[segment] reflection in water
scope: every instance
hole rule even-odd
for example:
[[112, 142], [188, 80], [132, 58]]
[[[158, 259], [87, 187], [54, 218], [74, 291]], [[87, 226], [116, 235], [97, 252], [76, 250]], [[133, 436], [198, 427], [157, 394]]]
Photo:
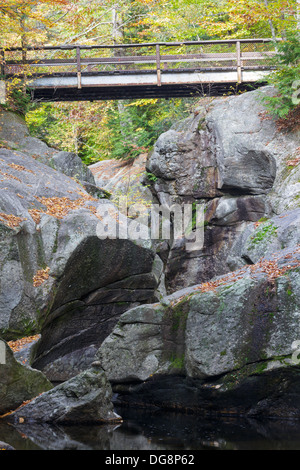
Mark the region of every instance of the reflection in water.
[[138, 450], [208, 450], [212, 449], [227, 450], [261, 450], [300, 450], [300, 421], [293, 421], [267, 420], [261, 421], [250, 419], [233, 418], [211, 419], [198, 416], [170, 412], [166, 413], [160, 411], [152, 413], [143, 410], [117, 409], [118, 413], [125, 419], [121, 425], [65, 426], [35, 425], [24, 424], [16, 426], [0, 423], [0, 440], [12, 445], [17, 450]]

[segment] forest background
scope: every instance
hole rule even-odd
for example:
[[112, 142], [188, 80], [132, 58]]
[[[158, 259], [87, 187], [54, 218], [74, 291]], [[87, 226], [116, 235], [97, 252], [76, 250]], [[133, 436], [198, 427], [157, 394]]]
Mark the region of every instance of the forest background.
[[[286, 46], [279, 46], [279, 51], [285, 55], [285, 60], [281, 61], [281, 70], [269, 80], [289, 90], [299, 75], [299, 51], [300, 0], [97, 0], [0, 0], [0, 48], [7, 50], [13, 47], [22, 47], [25, 56], [28, 47], [51, 45], [110, 45], [161, 42], [248, 38], [283, 38]], [[198, 98], [103, 101], [66, 103], [67, 102], [45, 103], [31, 102], [28, 95], [24, 94], [24, 82], [16, 78], [11, 85], [6, 108], [19, 113], [26, 121], [31, 134], [43, 140], [51, 147], [76, 153], [85, 163], [90, 164], [103, 159], [116, 158], [131, 160], [141, 153], [149, 150], [161, 133], [169, 129], [174, 122], [184, 118], [197, 106]], [[279, 117], [286, 117], [296, 104], [285, 98], [285, 102], [271, 102]], [[179, 47], [173, 53], [181, 53]]]

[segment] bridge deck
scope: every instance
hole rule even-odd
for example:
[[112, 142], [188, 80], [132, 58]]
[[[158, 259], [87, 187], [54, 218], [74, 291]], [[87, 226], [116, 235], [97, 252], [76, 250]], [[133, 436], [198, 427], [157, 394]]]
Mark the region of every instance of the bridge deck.
[[[275, 53], [274, 44], [270, 39], [254, 39], [256, 40], [198, 41], [178, 43], [165, 43], [133, 44], [109, 46], [69, 46], [45, 47], [41, 49], [31, 48], [26, 51], [26, 59], [21, 48], [0, 51], [2, 58], [1, 70], [8, 80], [15, 75], [25, 76], [33, 98], [42, 101], [106, 100], [111, 99], [184, 97], [199, 94], [217, 95], [240, 89], [250, 89], [261, 85], [266, 76], [273, 67], [271, 60]], [[170, 53], [171, 48], [175, 49], [175, 53]]]

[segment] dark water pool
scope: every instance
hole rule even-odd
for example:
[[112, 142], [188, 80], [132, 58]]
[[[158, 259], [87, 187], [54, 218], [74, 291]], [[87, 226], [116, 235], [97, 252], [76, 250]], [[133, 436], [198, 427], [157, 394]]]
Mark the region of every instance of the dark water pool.
[[6, 442], [18, 450], [143, 450], [147, 451], [176, 450], [184, 451], [189, 450], [300, 450], [300, 421], [264, 420], [243, 419], [235, 418], [207, 419], [194, 415], [186, 415], [179, 413], [167, 412], [159, 412], [151, 413], [142, 411], [125, 409], [116, 411], [125, 419], [122, 424], [114, 426], [101, 425], [91, 426], [64, 426], [30, 425], [23, 424], [16, 427], [0, 422], [0, 440]]

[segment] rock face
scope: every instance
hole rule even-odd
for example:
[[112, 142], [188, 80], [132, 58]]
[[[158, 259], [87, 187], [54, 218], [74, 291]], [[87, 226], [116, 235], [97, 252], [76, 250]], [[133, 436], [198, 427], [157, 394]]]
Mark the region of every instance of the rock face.
[[198, 128], [203, 124], [205, 110], [203, 108], [196, 116], [174, 125], [173, 128], [161, 135], [155, 144], [154, 149], [148, 160], [146, 168], [151, 173], [157, 178], [153, 186], [153, 188], [161, 204], [171, 204], [175, 202], [192, 202], [196, 199], [205, 198], [212, 198], [222, 194], [218, 189], [218, 173], [216, 157], [211, 144], [211, 137], [207, 131]]
[[1, 361], [0, 366], [0, 414], [4, 414], [15, 409], [25, 401], [33, 398], [41, 393], [51, 389], [52, 385], [40, 371], [31, 368], [23, 365], [14, 358], [13, 353], [7, 344], [2, 340], [0, 340], [0, 346], [5, 345], [5, 361]]
[[150, 190], [147, 186], [142, 184], [145, 175], [147, 155], [146, 154], [142, 154], [132, 162], [124, 162], [113, 159], [114, 160], [108, 160], [100, 161], [89, 166], [89, 168], [95, 179], [96, 185], [103, 190], [107, 191], [112, 194], [112, 198], [117, 201], [121, 197], [127, 196], [129, 206], [136, 203], [148, 204], [152, 202], [153, 198]]
[[10, 422], [17, 423], [41, 423], [66, 424], [118, 422], [122, 419], [113, 410], [113, 406], [111, 401], [112, 395], [111, 387], [104, 373], [97, 365], [86, 370], [77, 376], [41, 395], [11, 414], [7, 418]]
[[[134, 406], [150, 406], [210, 413], [233, 413], [253, 416], [300, 417], [300, 382], [299, 378], [300, 310], [298, 295], [300, 281], [299, 220], [299, 130], [279, 134], [274, 121], [264, 118], [259, 93], [274, 93], [268, 86], [262, 90], [216, 101], [197, 110], [194, 116], [178, 124], [159, 138], [145, 166], [145, 158], [130, 167], [113, 162], [101, 162], [91, 167], [98, 185], [104, 186], [104, 191], [96, 192], [88, 171], [71, 154], [61, 153], [30, 137], [23, 123], [10, 114], [0, 114], [0, 137], [4, 148], [0, 148], [0, 246], [0, 332], [5, 339], [40, 332], [41, 338], [30, 350], [31, 364], [54, 382], [67, 382], [42, 395], [16, 412], [11, 418], [59, 423], [89, 422], [114, 419], [111, 391], [105, 377], [112, 383], [119, 403]], [[153, 242], [142, 235], [145, 228], [134, 215], [129, 219], [122, 213], [112, 216], [119, 236], [106, 236], [108, 227], [103, 220], [113, 208], [105, 198], [114, 185], [113, 200], [125, 195], [133, 196], [128, 205], [136, 201], [149, 204], [155, 201], [166, 206], [191, 204], [202, 205], [204, 212], [204, 247], [191, 251], [187, 249], [187, 238], [171, 237]], [[152, 194], [142, 199], [141, 187], [151, 185]], [[127, 225], [134, 236], [130, 238], [122, 236]], [[102, 368], [90, 366], [96, 356]], [[28, 395], [22, 390], [18, 399], [24, 401]], [[133, 179], [139, 192], [131, 193]], [[168, 296], [163, 287], [166, 274]]]
[[[300, 419], [299, 343], [300, 333], [298, 288], [300, 263], [299, 240], [299, 130], [287, 133], [279, 133], [274, 122], [264, 118], [258, 92], [251, 92], [241, 96], [213, 102], [211, 106], [199, 110], [194, 117], [177, 124], [159, 138], [147, 163], [147, 170], [154, 175], [152, 189], [161, 204], [203, 203], [205, 208], [204, 250], [187, 253], [184, 240], [171, 241], [169, 254], [165, 261], [167, 285], [170, 294], [159, 303], [136, 307], [123, 314], [114, 330], [102, 344], [97, 355], [112, 384], [119, 404], [191, 410], [206, 414], [231, 414]], [[262, 93], [273, 93], [272, 89], [264, 88]], [[117, 360], [122, 350], [122, 362]]]
[[60, 225], [63, 215], [88, 204], [96, 204], [85, 191], [71, 179], [42, 164], [25, 154], [4, 149], [0, 149], [1, 179], [0, 184], [2, 195], [0, 204], [1, 218], [1, 295], [0, 300], [1, 310], [0, 327], [9, 337], [9, 331], [21, 333], [30, 328], [34, 329], [39, 321], [38, 314], [46, 307], [55, 277], [60, 277], [70, 253], [68, 248], [64, 255], [59, 257], [61, 271], [49, 276], [45, 275], [44, 283], [35, 286], [34, 277], [43, 269], [50, 268], [52, 259], [56, 257], [59, 246], [58, 238]]
[[299, 182], [298, 167], [291, 164], [299, 155], [299, 130], [285, 134], [278, 132], [274, 121], [264, 118], [264, 109], [259, 94], [272, 94], [274, 90], [268, 86], [258, 91], [246, 93], [240, 96], [217, 100], [206, 106], [198, 109], [194, 116], [174, 125], [172, 129], [160, 136], [147, 163], [147, 171], [152, 174], [152, 192], [161, 204], [171, 205], [175, 203], [183, 204], [192, 203], [202, 205], [205, 213], [204, 246], [202, 250], [189, 252], [185, 249], [185, 240], [169, 240], [170, 249], [165, 265], [167, 289], [169, 293], [210, 279], [231, 270], [230, 260], [227, 259], [227, 254], [241, 233], [250, 224], [259, 220], [297, 207], [300, 187]]
[[252, 416], [259, 415], [283, 417], [300, 417], [300, 388], [298, 352], [295, 343], [300, 337], [300, 326], [299, 317], [300, 307], [298, 295], [299, 286], [300, 250], [296, 247], [284, 249], [277, 255], [264, 258], [257, 263], [206, 283], [185, 289], [165, 298], [161, 303], [134, 308], [124, 314], [111, 334], [103, 343], [97, 355], [122, 404], [156, 406], [170, 409], [178, 408], [210, 414], [219, 413], [234, 413]]
[[[155, 273], [155, 253], [149, 249], [136, 245], [128, 240], [108, 240], [105, 244], [95, 237], [84, 243], [74, 254], [66, 268], [66, 274], [62, 281], [61, 286], [57, 291], [56, 300], [42, 328], [42, 340], [37, 349], [33, 365], [37, 368], [43, 370], [46, 375], [55, 381], [62, 381], [86, 368], [93, 358], [98, 346], [109, 333], [116, 323], [119, 316], [130, 307], [144, 303], [151, 302], [158, 298], [155, 293], [159, 280], [160, 270]], [[74, 286], [73, 294], [67, 292], [69, 286]], [[93, 286], [92, 278], [95, 282]]]
[[78, 156], [69, 152], [59, 151], [50, 147], [42, 141], [30, 135], [27, 127], [23, 119], [11, 112], [0, 110], [0, 145], [8, 149], [19, 151], [28, 155], [66, 175], [71, 177], [82, 183], [86, 190], [94, 195], [97, 191], [94, 178], [91, 172]]
[[16, 450], [13, 447], [6, 443], [2, 441], [0, 441], [0, 450]]
[[247, 227], [236, 240], [231, 249], [228, 255], [228, 262], [232, 270], [238, 269], [246, 263], [251, 264], [255, 264], [262, 258], [277, 253], [286, 248], [295, 248], [300, 245], [299, 226], [300, 208], [281, 213], [281, 215], [275, 216], [269, 219], [265, 218], [260, 222], [249, 224]]
[[[93, 197], [71, 178], [41, 163], [27, 154], [2, 148], [0, 152], [0, 187], [2, 194], [0, 205], [1, 252], [0, 259], [1, 284], [0, 299], [0, 329], [6, 339], [14, 339], [16, 335], [26, 335], [41, 332], [42, 338], [36, 347], [34, 367], [44, 370], [53, 381], [65, 380], [78, 373], [91, 363], [95, 350], [111, 330], [120, 314], [132, 306], [155, 301], [163, 267], [162, 263], [155, 253], [150, 241], [122, 239], [99, 238], [97, 230], [101, 220], [97, 213], [99, 204], [106, 204], [107, 200]], [[135, 221], [129, 221], [129, 226], [134, 226]], [[120, 224], [127, 222], [121, 219]]]
[[45, 164], [48, 164], [58, 171], [72, 178], [76, 181], [81, 183], [86, 191], [95, 197], [104, 198], [109, 196], [108, 193], [97, 187], [92, 173], [86, 165], [84, 165], [80, 157], [74, 154], [69, 152], [65, 152], [61, 151], [56, 153], [49, 161], [49, 163], [45, 162]]
[[[97, 355], [112, 384], [119, 404], [190, 410], [206, 414], [231, 414], [300, 419], [299, 343], [300, 333], [298, 288], [300, 262], [299, 241], [299, 197], [297, 156], [299, 151], [299, 131], [283, 134], [277, 132], [275, 123], [259, 114], [264, 110], [257, 99], [258, 91], [237, 97], [215, 102], [209, 108], [200, 110], [195, 117], [178, 124], [159, 138], [147, 164], [147, 170], [154, 175], [152, 189], [161, 204], [187, 203], [196, 202], [205, 204], [204, 250], [187, 253], [184, 240], [171, 241], [169, 254], [165, 262], [169, 295], [156, 304], [139, 306], [123, 314], [114, 330], [102, 344]], [[263, 93], [273, 93], [267, 87]], [[117, 361], [122, 351], [123, 361]]]

